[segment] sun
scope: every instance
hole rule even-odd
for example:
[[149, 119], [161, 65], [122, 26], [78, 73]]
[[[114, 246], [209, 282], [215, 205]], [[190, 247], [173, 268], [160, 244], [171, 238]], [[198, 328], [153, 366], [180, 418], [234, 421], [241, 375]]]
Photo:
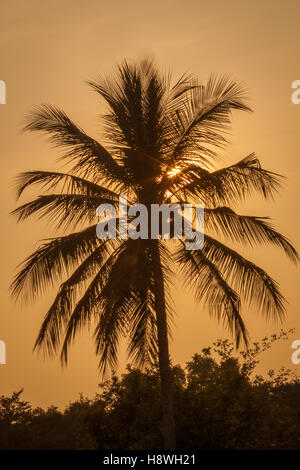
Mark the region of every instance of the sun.
[[181, 169], [180, 168], [176, 166], [177, 167], [172, 168], [171, 170], [167, 172], [168, 176], [171, 178], [175, 176], [179, 173], [180, 173]]

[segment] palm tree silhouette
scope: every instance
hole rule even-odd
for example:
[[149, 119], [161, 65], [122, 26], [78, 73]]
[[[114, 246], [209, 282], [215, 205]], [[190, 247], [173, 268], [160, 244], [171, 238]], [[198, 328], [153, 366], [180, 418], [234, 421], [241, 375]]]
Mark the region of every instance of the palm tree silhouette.
[[[168, 340], [171, 313], [170, 284], [178, 266], [185, 277], [187, 285], [193, 288], [197, 299], [205, 301], [211, 314], [222, 320], [235, 336], [237, 346], [242, 338], [247, 345], [247, 331], [241, 316], [241, 301], [254, 302], [263, 313], [282, 320], [284, 313], [284, 300], [275, 281], [262, 269], [213, 237], [218, 235], [243, 244], [269, 243], [279, 246], [291, 260], [296, 262], [298, 255], [288, 240], [273, 229], [267, 218], [239, 215], [229, 207], [256, 191], [267, 199], [272, 197], [281, 185], [281, 176], [263, 169], [254, 153], [233, 165], [217, 170], [215, 164], [220, 150], [227, 142], [225, 134], [231, 121], [231, 110], [249, 111], [243, 88], [227, 78], [211, 77], [204, 86], [193, 76], [184, 75], [172, 87], [170, 74], [161, 74], [152, 60], [146, 59], [134, 64], [123, 61], [115, 76], [88, 83], [107, 103], [107, 113], [103, 116], [105, 146], [91, 138], [59, 109], [48, 105], [41, 106], [31, 114], [26, 130], [45, 132], [55, 144], [66, 149], [63, 158], [69, 166], [68, 172], [31, 171], [22, 173], [17, 178], [18, 197], [29, 186], [40, 184], [48, 192], [12, 211], [20, 221], [34, 214], [44, 217], [69, 234], [44, 241], [32, 255], [27, 258], [11, 284], [14, 296], [21, 294], [33, 298], [47, 286], [62, 282], [55, 299], [44, 319], [35, 346], [53, 355], [61, 346], [61, 361], [67, 362], [70, 344], [83, 325], [96, 321], [94, 337], [101, 371], [116, 365], [119, 339], [127, 334], [129, 355], [138, 367], [158, 359], [161, 381], [164, 449], [175, 449], [175, 430], [173, 413], [172, 384]], [[118, 204], [119, 195], [125, 195], [131, 204], [139, 202], [149, 208], [154, 203], [201, 203], [205, 205], [205, 234], [203, 249], [191, 251], [185, 249], [185, 240], [106, 239], [101, 241], [96, 235], [96, 208], [103, 203]]]

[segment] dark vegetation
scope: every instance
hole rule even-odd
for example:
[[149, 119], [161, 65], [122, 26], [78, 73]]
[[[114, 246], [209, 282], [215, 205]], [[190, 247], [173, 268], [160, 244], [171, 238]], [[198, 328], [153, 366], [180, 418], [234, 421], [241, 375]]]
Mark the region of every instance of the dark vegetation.
[[[300, 379], [287, 369], [281, 368], [278, 373], [271, 371], [264, 377], [257, 375], [255, 371], [259, 356], [266, 351], [279, 339], [287, 339], [289, 334], [282, 332], [252, 345], [248, 351], [235, 355], [233, 345], [227, 340], [219, 340], [210, 347], [202, 350], [201, 354], [195, 354], [186, 367], [176, 366], [172, 368], [173, 375], [175, 419], [178, 449], [300, 449]], [[63, 412], [53, 406], [46, 410], [35, 408], [22, 399], [22, 390], [14, 393], [10, 397], [0, 396], [0, 449], [97, 449], [102, 450], [135, 449], [160, 449], [162, 445], [162, 431], [159, 374], [159, 368], [155, 366], [144, 371], [128, 366], [127, 372], [120, 377], [114, 376], [109, 380], [99, 385], [99, 390], [94, 399], [81, 397], [75, 402], [69, 404]]]

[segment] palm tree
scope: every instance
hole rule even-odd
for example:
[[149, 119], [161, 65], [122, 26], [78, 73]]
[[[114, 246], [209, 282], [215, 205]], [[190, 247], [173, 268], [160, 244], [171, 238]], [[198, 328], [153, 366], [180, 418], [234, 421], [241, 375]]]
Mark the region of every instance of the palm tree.
[[[256, 304], [263, 313], [282, 320], [285, 308], [284, 300], [275, 281], [261, 268], [214, 237], [220, 235], [235, 243], [240, 242], [246, 244], [269, 243], [279, 246], [291, 260], [296, 262], [298, 255], [288, 240], [274, 229], [266, 217], [238, 215], [231, 207], [255, 191], [267, 200], [280, 188], [281, 176], [263, 169], [253, 153], [237, 163], [221, 169], [215, 169], [219, 153], [227, 142], [225, 134], [230, 124], [232, 110], [249, 111], [244, 90], [228, 78], [212, 77], [202, 86], [195, 77], [184, 75], [172, 87], [170, 75], [160, 74], [152, 60], [146, 59], [136, 64], [122, 63], [114, 77], [88, 83], [107, 103], [107, 111], [103, 117], [105, 146], [91, 138], [60, 109], [47, 105], [41, 106], [31, 114], [25, 130], [46, 132], [54, 144], [65, 149], [63, 159], [69, 167], [68, 172], [32, 171], [21, 173], [17, 180], [18, 197], [29, 186], [40, 185], [48, 191], [32, 201], [24, 204], [13, 211], [19, 222], [34, 214], [47, 218], [66, 234], [46, 240], [25, 261], [12, 283], [12, 291], [15, 296], [22, 294], [32, 299], [46, 287], [61, 283], [56, 297], [45, 317], [34, 347], [53, 355], [61, 347], [61, 361], [67, 363], [70, 344], [82, 326], [95, 322], [94, 336], [101, 372], [116, 365], [119, 339], [127, 335], [129, 357], [140, 367], [158, 358], [161, 382], [164, 448], [175, 449], [175, 432], [172, 395], [172, 384], [168, 340], [170, 332], [169, 323], [172, 313], [170, 285], [177, 268], [183, 273], [187, 284], [194, 290], [197, 299], [206, 302], [210, 313], [223, 321], [235, 337], [238, 346], [241, 339], [247, 344], [247, 331], [241, 315], [241, 301]], [[126, 196], [131, 204], [142, 203], [148, 208], [154, 203], [202, 203], [205, 207], [205, 235], [203, 249], [191, 251], [185, 249], [186, 240], [108, 239], [100, 240], [96, 235], [96, 209], [102, 202], [117, 205], [120, 195]]]

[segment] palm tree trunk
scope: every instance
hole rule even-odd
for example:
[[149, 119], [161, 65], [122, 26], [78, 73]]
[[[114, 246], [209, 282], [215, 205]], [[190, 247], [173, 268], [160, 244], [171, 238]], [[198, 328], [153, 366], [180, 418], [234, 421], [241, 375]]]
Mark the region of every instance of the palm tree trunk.
[[158, 335], [159, 361], [161, 392], [162, 403], [163, 425], [164, 449], [168, 450], [176, 449], [175, 427], [173, 401], [173, 397], [172, 376], [170, 364], [168, 340], [168, 336], [167, 317], [165, 297], [164, 280], [159, 252], [158, 245], [159, 241], [155, 241], [154, 254], [153, 258], [155, 274], [155, 305], [157, 325]]

